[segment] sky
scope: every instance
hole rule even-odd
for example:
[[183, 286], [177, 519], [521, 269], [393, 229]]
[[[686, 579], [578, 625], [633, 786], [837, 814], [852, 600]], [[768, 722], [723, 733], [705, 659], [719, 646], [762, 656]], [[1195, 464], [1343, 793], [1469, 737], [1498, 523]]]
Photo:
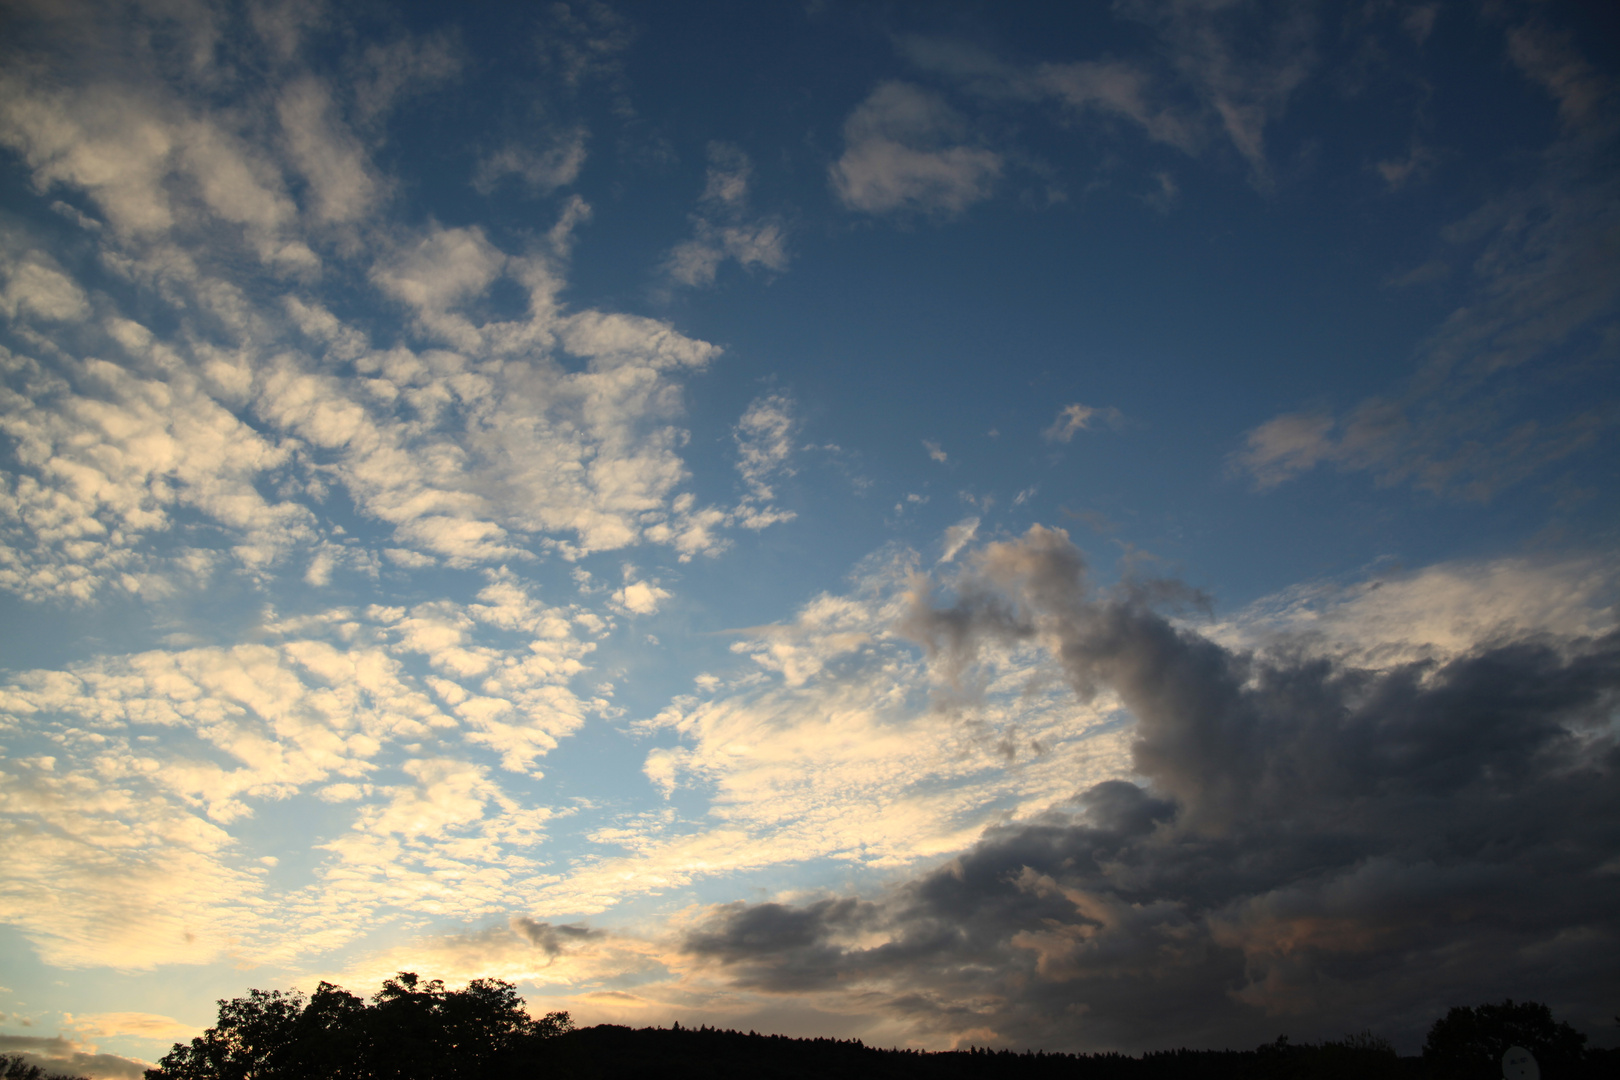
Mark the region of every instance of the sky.
[[1448, 1006], [1529, 998], [1612, 1046], [1620, 952], [1620, 637], [1616, 626], [1620, 363], [1620, 14], [1599, 3], [1312, 2], [500, 4], [7, 0], [0, 43], [0, 1049], [96, 1077], [128, 1077], [213, 1021], [216, 999], [331, 980], [364, 995], [393, 973], [513, 980], [536, 1013], [566, 1008], [579, 1023], [706, 1024], [936, 1049], [972, 1045], [1080, 1051], [1251, 1045], [1373, 1029], [1410, 1054]]

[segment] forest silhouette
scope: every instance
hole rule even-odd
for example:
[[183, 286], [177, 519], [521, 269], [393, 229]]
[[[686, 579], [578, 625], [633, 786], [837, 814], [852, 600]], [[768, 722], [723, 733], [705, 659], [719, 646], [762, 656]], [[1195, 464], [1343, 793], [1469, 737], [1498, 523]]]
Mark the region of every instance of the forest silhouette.
[[[1545, 1080], [1593, 1080], [1620, 1075], [1620, 1050], [1587, 1048], [1585, 1035], [1554, 1019], [1547, 1005], [1513, 1001], [1452, 1009], [1433, 1024], [1421, 1055], [1401, 1057], [1387, 1041], [1367, 1032], [1314, 1044], [1294, 1044], [1284, 1037], [1250, 1050], [1162, 1050], [1131, 1056], [1118, 1053], [1074, 1054], [980, 1048], [933, 1052], [865, 1046], [860, 1039], [798, 1038], [702, 1027], [636, 1028], [607, 1024], [578, 1030], [564, 1011], [531, 1018], [513, 983], [479, 978], [460, 991], [403, 971], [367, 1001], [325, 981], [312, 993], [258, 989], [220, 1004], [217, 1023], [189, 1043], [176, 1043], [145, 1080], [588, 1080], [613, 1078], [820, 1077], [927, 1078], [1072, 1077], [1087, 1080], [1177, 1080], [1408, 1077], [1414, 1080], [1496, 1080], [1507, 1048], [1518, 1046], [1534, 1053]], [[62, 1080], [16, 1061], [14, 1071], [0, 1058], [2, 1080]]]

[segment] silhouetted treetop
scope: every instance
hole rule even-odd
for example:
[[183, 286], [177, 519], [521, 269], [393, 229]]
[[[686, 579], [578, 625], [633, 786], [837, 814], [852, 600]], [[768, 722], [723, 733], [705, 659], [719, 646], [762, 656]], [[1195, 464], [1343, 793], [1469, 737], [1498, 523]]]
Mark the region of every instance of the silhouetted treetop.
[[1497, 1004], [1453, 1008], [1430, 1029], [1423, 1051], [1423, 1060], [1435, 1080], [1497, 1080], [1502, 1074], [1501, 1061], [1508, 1048], [1518, 1046], [1530, 1050], [1547, 1080], [1574, 1073], [1586, 1057], [1586, 1037], [1566, 1023], [1554, 1021], [1548, 1005], [1531, 1002], [1516, 1003], [1509, 999]]
[[553, 1013], [538, 1021], [528, 1015], [514, 985], [498, 979], [476, 979], [463, 990], [448, 991], [440, 980], [422, 982], [415, 973], [403, 972], [385, 982], [369, 1003], [325, 981], [306, 999], [300, 992], [250, 990], [248, 996], [219, 1002], [219, 1022], [188, 1044], [178, 1044], [146, 1075], [147, 1080], [467, 1080], [496, 1075], [533, 1042], [572, 1029], [567, 1013]]
[[89, 1080], [85, 1077], [56, 1073], [50, 1073], [40, 1066], [31, 1064], [21, 1055], [0, 1054], [0, 1080]]

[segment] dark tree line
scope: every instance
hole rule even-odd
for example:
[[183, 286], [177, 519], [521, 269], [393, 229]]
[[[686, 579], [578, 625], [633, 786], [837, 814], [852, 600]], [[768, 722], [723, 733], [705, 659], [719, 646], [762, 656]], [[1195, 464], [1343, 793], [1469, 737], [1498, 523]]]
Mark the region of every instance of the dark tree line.
[[88, 1080], [88, 1078], [47, 1072], [40, 1066], [31, 1064], [21, 1055], [0, 1054], [0, 1080]]
[[537, 1021], [529, 1016], [513, 984], [497, 979], [476, 979], [463, 991], [447, 991], [439, 979], [423, 983], [415, 973], [400, 973], [367, 1002], [324, 980], [307, 999], [298, 992], [251, 990], [247, 997], [220, 1002], [218, 1023], [187, 1044], [177, 1044], [146, 1076], [147, 1080], [456, 1080], [480, 1080], [521, 1069], [539, 1041], [573, 1028], [567, 1013], [552, 1013]]
[[[1417, 1080], [1498, 1080], [1504, 1051], [1518, 1045], [1535, 1054], [1545, 1080], [1607, 1080], [1620, 1074], [1620, 1051], [1587, 1049], [1585, 1036], [1553, 1018], [1547, 1006], [1526, 1001], [1453, 1008], [1432, 1026], [1421, 1056], [1401, 1058], [1387, 1041], [1366, 1032], [1317, 1044], [1293, 1044], [1285, 1037], [1251, 1050], [1165, 1050], [1136, 1057], [1113, 1053], [1086, 1055], [982, 1049], [936, 1052], [867, 1047], [859, 1040], [799, 1039], [698, 1027], [632, 1029], [609, 1024], [576, 1031], [566, 1012], [532, 1019], [512, 984], [496, 979], [476, 980], [459, 992], [402, 972], [368, 1002], [324, 981], [313, 993], [252, 990], [247, 997], [220, 1002], [218, 1023], [188, 1044], [177, 1044], [145, 1078], [152, 1080], [616, 1080], [734, 1077], [795, 1078], [855, 1076], [877, 1078], [1072, 1078], [1086, 1080], [1347, 1080], [1381, 1076]], [[48, 1080], [37, 1071], [17, 1074], [18, 1080]]]

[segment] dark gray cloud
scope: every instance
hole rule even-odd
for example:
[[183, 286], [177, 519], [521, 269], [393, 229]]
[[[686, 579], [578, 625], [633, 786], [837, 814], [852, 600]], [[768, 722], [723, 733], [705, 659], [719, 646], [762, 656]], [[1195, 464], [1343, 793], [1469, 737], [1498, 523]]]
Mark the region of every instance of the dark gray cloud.
[[552, 958], [566, 952], [568, 943], [579, 943], [604, 936], [602, 932], [580, 926], [563, 924], [553, 924], [518, 915], [510, 921], [511, 931]]
[[99, 1053], [67, 1038], [0, 1035], [0, 1054], [20, 1055], [28, 1064], [40, 1066], [50, 1073], [89, 1077], [93, 1080], [138, 1080], [149, 1066], [146, 1062], [113, 1054]]
[[1087, 589], [1083, 559], [1063, 532], [1037, 526], [1017, 541], [987, 545], [950, 583], [947, 602], [920, 582], [908, 629], [962, 682], [983, 648], [1010, 641], [1040, 641], [1082, 698], [1111, 690], [1138, 719], [1133, 761], [1147, 787], [1113, 780], [1078, 794], [1073, 808], [988, 832], [964, 855], [875, 899], [718, 906], [684, 945], [737, 985], [767, 992], [836, 994], [909, 1021], [930, 1034], [988, 1029], [1009, 1044], [1064, 1048], [1252, 1045], [1283, 1031], [1314, 1039], [1369, 1025], [1412, 1051], [1446, 1006], [1508, 996], [1543, 1000], [1600, 1038], [1614, 1009], [1612, 975], [1620, 966], [1620, 918], [1612, 899], [1620, 872], [1620, 750], [1615, 739], [1620, 686], [1620, 637], [1497, 639], [1451, 659], [1370, 670], [1284, 648], [1258, 654], [1228, 649], [1182, 627], [1156, 608], [1175, 588]]

